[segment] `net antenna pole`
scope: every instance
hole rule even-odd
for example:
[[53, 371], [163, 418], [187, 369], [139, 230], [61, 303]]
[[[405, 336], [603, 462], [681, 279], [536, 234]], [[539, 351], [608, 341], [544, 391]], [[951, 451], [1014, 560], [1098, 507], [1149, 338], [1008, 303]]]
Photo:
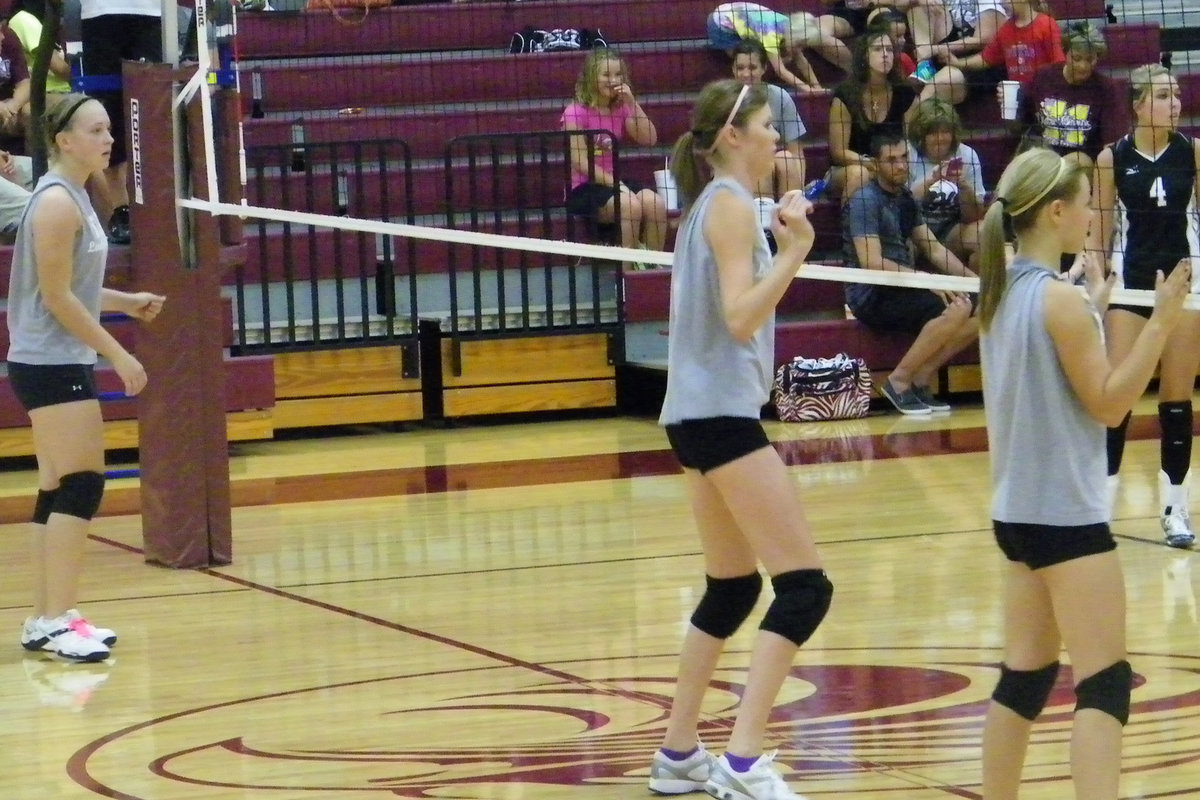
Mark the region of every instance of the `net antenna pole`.
[[57, 46], [62, 16], [62, 0], [44, 0], [42, 29], [34, 61], [31, 66], [30, 79], [31, 94], [30, 99], [31, 118], [27, 141], [28, 150], [33, 158], [33, 178], [35, 183], [48, 170], [48, 157], [45, 132], [45, 121], [46, 85], [51, 58]]
[[[162, 26], [162, 49], [164, 62], [179, 68], [181, 54], [179, 28], [179, 6], [177, 0], [161, 0]], [[175, 183], [182, 193], [187, 182], [185, 138], [180, 107], [176, 98], [175, 111], [172, 115], [172, 140], [175, 144], [175, 157], [174, 161]], [[184, 233], [189, 231], [189, 216], [177, 205], [176, 212], [177, 229], [182, 233], [179, 240], [181, 253], [185, 264], [195, 265], [195, 253], [192, 247], [193, 237]], [[207, 0], [197, 0], [195, 13], [199, 14]]]
[[[195, 73], [181, 89], [175, 101], [177, 107], [185, 106], [199, 91], [202, 114], [203, 138], [205, 143], [206, 155], [205, 161], [207, 177], [207, 200], [213, 203], [220, 203], [217, 179], [216, 152], [213, 144], [216, 140], [214, 127], [211, 91], [216, 79], [213, 56], [216, 45], [215, 33], [211, 27], [211, 11], [206, 0], [197, 0], [195, 10], [195, 26], [197, 37], [197, 55], [198, 67]], [[189, 186], [188, 194], [194, 196], [189, 184], [180, 181], [179, 187]], [[164, 8], [169, 4], [176, 5], [175, 0], [163, 0]], [[178, 37], [176, 36], [176, 53], [178, 53]]]

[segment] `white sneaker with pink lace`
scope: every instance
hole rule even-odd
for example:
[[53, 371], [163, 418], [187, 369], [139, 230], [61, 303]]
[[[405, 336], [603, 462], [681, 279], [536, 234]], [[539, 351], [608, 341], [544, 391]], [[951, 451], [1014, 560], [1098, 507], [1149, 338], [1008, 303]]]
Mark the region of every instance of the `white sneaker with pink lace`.
[[55, 618], [31, 617], [25, 621], [22, 632], [21, 643], [25, 650], [47, 652], [69, 661], [84, 662], [97, 662], [108, 658], [111, 650], [101, 639], [93, 638], [93, 634], [100, 635], [109, 634], [115, 643], [115, 632], [93, 627], [75, 611], [71, 610]]

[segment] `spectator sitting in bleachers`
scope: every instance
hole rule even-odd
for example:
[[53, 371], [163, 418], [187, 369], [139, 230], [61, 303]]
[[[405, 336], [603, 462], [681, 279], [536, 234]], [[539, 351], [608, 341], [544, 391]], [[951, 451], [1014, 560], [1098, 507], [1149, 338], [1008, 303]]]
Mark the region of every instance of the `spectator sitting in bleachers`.
[[[909, 9], [910, 30], [913, 40], [915, 57], [918, 62], [916, 76], [926, 83], [939, 79], [948, 84], [952, 76], [961, 87], [961, 74], [947, 73], [946, 69], [937, 70], [933, 61], [946, 62], [948, 55], [963, 56], [978, 52], [988, 45], [1008, 16], [1003, 0], [924, 0]], [[996, 71], [987, 76], [992, 85], [1003, 77]]]
[[28, 117], [28, 105], [30, 94], [30, 85], [27, 61], [19, 39], [8, 24], [8, 8], [0, 9], [0, 145], [7, 149], [23, 147]]
[[[40, 0], [14, 0], [12, 7], [16, 11], [8, 21], [8, 26], [20, 41], [26, 60], [27, 67], [32, 71], [42, 32], [41, 16], [43, 12], [43, 6]], [[71, 91], [70, 83], [71, 71], [61, 46], [56, 46], [51, 54], [46, 82], [46, 101], [48, 105], [53, 103]], [[29, 113], [27, 104], [25, 113]]]
[[[933, 396], [930, 386], [939, 369], [978, 337], [978, 328], [969, 296], [950, 292], [866, 284], [846, 284], [846, 302], [858, 320], [874, 330], [904, 332], [917, 338], [880, 388], [883, 395], [904, 415], [926, 415], [934, 411], [950, 411], [950, 407]], [[939, 272], [959, 276], [975, 275], [959, 259], [939, 242], [925, 222], [920, 207], [908, 189], [909, 167], [908, 144], [899, 136], [884, 133], [873, 137], [870, 152], [876, 163], [874, 178], [850, 199], [843, 215], [843, 244], [847, 266], [893, 272], [920, 272], [913, 259], [914, 250]]]
[[[571, 187], [566, 200], [567, 212], [608, 225], [618, 220], [617, 204], [619, 191], [621, 245], [627, 247], [643, 246], [651, 250], [663, 250], [667, 231], [667, 208], [657, 192], [626, 178], [617, 186], [614, 179], [613, 137], [626, 137], [637, 145], [652, 146], [658, 141], [656, 128], [634, 96], [626, 63], [613, 49], [598, 48], [588, 52], [576, 83], [574, 99], [563, 112], [561, 123], [564, 130], [604, 130], [612, 134], [572, 137], [570, 147]], [[593, 148], [589, 153], [589, 138]]]
[[977, 152], [962, 141], [962, 124], [953, 106], [938, 98], [930, 98], [919, 103], [909, 123], [908, 135], [912, 148], [910, 187], [914, 197], [921, 206], [926, 223], [940, 242], [947, 246], [959, 259], [974, 269], [979, 245], [979, 223], [985, 211], [982, 166]]
[[830, 191], [846, 200], [870, 180], [874, 165], [868, 153], [872, 137], [885, 132], [902, 138], [908, 118], [916, 104], [916, 94], [900, 73], [893, 42], [888, 32], [876, 31], [860, 37], [856, 44], [854, 63], [847, 78], [835, 88], [830, 113], [830, 156], [833, 166], [830, 177]]
[[29, 198], [33, 180], [32, 169], [32, 158], [25, 156], [16, 156], [0, 149], [0, 241], [12, 243]]
[[[730, 2], [719, 5], [707, 18], [707, 33], [710, 46], [732, 56], [732, 51], [741, 40], [748, 39], [760, 42], [766, 51], [771, 68], [781, 81], [793, 89], [804, 92], [822, 91], [822, 87], [803, 51], [804, 46], [812, 46], [820, 41], [820, 27], [816, 18], [806, 12], [798, 12], [789, 16], [755, 3], [745, 2]], [[788, 69], [787, 62], [791, 62], [797, 74]]]
[[795, 102], [785, 90], [778, 86], [764, 83], [763, 79], [767, 62], [765, 50], [759, 41], [743, 40], [734, 49], [733, 76], [742, 83], [749, 85], [764, 84], [768, 98], [767, 103], [772, 112], [774, 125], [780, 136], [779, 143], [780, 149], [776, 152], [773, 173], [760, 180], [755, 190], [756, 197], [770, 198], [775, 201], [788, 191], [802, 188], [804, 184], [806, 164], [800, 140], [806, 133], [806, 128], [798, 113]]
[[960, 57], [951, 52], [946, 57], [947, 66], [925, 90], [953, 103], [960, 103], [968, 94], [968, 84], [983, 90], [990, 83], [999, 82], [995, 78], [1019, 81], [1023, 92], [1039, 68], [1045, 65], [1062, 63], [1064, 59], [1060, 31], [1054, 19], [1040, 10], [1040, 0], [1010, 0], [1012, 16], [1001, 25], [995, 36], [981, 52], [965, 57]]
[[847, 42], [866, 31], [869, 14], [871, 10], [869, 0], [821, 0], [829, 12], [818, 17], [821, 34], [821, 40], [814, 48], [825, 60], [848, 72], [852, 63], [852, 54]]
[[868, 15], [867, 32], [881, 30], [888, 33], [892, 38], [901, 75], [915, 85], [920, 85], [913, 77], [916, 70], [916, 64], [908, 52], [908, 21], [905, 15], [891, 6], [878, 6]]
[[1019, 124], [1026, 130], [1025, 137], [1029, 143], [1048, 147], [1067, 159], [1091, 168], [1104, 145], [1115, 141], [1123, 134], [1115, 89], [1110, 80], [1096, 71], [1097, 62], [1108, 50], [1100, 29], [1086, 22], [1069, 24], [1063, 36], [1063, 48], [1066, 52], [1065, 63], [1041, 66], [1028, 86], [1022, 88]]

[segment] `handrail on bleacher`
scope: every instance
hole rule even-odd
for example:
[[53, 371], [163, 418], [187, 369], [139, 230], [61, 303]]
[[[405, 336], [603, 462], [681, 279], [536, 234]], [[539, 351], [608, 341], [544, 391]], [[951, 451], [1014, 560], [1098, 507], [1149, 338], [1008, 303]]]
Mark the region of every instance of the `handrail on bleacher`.
[[[621, 264], [582, 257], [572, 262], [561, 257], [525, 251], [494, 251], [447, 242], [449, 306], [449, 333], [453, 336], [485, 337], [606, 330], [619, 336], [623, 313], [619, 288]], [[551, 130], [519, 133], [480, 134], [455, 137], [447, 143], [444, 154], [446, 225], [452, 229], [505, 233], [536, 238], [553, 239], [564, 219], [568, 241], [586, 241], [596, 238], [590, 221], [566, 213], [565, 200], [571, 178], [571, 142], [584, 138], [590, 170], [594, 170], [595, 137], [606, 135], [613, 139], [614, 176], [620, 179], [620, 145], [609, 131], [589, 130], [571, 131]], [[500, 197], [501, 180], [483, 181], [481, 175], [503, 175], [516, 191], [511, 202]], [[494, 313], [492, 325], [484, 318]]]

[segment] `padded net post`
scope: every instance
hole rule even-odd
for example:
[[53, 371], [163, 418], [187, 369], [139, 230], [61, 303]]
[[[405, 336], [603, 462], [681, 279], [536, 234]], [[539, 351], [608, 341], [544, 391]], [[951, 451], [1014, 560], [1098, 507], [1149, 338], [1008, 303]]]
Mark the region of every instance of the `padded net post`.
[[[140, 326], [136, 353], [151, 379], [138, 399], [143, 538], [146, 561], [173, 567], [190, 568], [230, 563], [233, 554], [225, 407], [222, 318], [220, 289], [221, 251], [217, 224], [210, 214], [189, 212], [196, 264], [184, 264], [176, 218], [175, 147], [172, 134], [173, 95], [180, 73], [171, 65], [125, 62], [123, 72], [129, 132], [137, 138], [129, 149], [130, 209], [133, 237], [131, 255], [134, 289], [155, 291], [168, 297], [163, 313], [152, 325]], [[196, 185], [196, 195], [204, 198], [204, 147], [192, 145], [188, 169]]]

